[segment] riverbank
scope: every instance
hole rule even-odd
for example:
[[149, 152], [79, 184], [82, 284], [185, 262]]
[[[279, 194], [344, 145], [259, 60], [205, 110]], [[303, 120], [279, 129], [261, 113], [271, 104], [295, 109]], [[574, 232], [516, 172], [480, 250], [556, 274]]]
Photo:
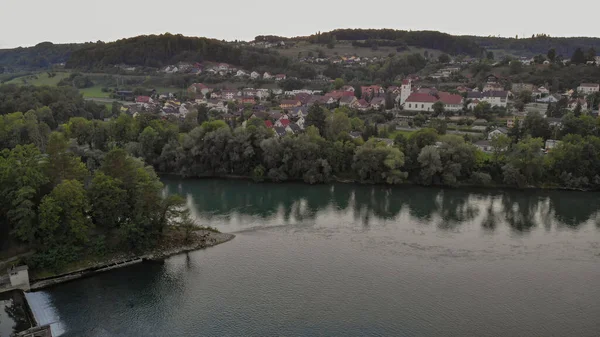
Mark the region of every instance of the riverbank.
[[319, 185], [331, 183], [350, 184], [372, 186], [378, 186], [395, 187], [410, 186], [428, 188], [461, 189], [505, 190], [526, 191], [536, 190], [547, 191], [562, 191], [585, 192], [597, 192], [599, 189], [591, 189], [560, 186], [548, 184], [540, 186], [529, 186], [521, 187], [492, 183], [484, 185], [480, 185], [463, 182], [453, 186], [440, 184], [424, 185], [408, 181], [397, 184], [376, 183], [362, 182], [354, 178], [336, 177], [332, 177], [330, 181], [311, 184], [301, 179], [287, 180], [279, 182], [267, 179], [258, 180], [250, 176], [232, 175], [218, 175], [186, 176], [181, 174], [171, 173], [160, 173], [160, 176], [169, 177], [169, 176], [184, 179], [195, 179], [206, 180], [210, 179], [231, 180], [237, 180], [248, 181], [259, 184], [264, 183], [280, 184], [291, 183], [298, 183], [308, 185]]
[[192, 233], [192, 237], [187, 240], [183, 240], [181, 232], [177, 231], [166, 234], [163, 242], [155, 248], [139, 254], [129, 253], [122, 253], [100, 258], [85, 259], [76, 263], [69, 265], [58, 273], [42, 270], [34, 270], [31, 275], [32, 277], [31, 289], [32, 291], [50, 287], [54, 285], [67, 282], [118, 268], [122, 268], [145, 261], [160, 261], [172, 256], [215, 246], [232, 240], [236, 236], [232, 234], [216, 232], [212, 230], [201, 229]]

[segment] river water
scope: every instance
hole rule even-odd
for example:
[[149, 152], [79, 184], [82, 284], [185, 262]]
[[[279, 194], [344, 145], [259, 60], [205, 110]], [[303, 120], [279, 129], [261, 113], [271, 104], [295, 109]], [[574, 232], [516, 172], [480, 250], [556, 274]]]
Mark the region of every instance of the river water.
[[66, 331], [63, 336], [444, 336], [598, 336], [600, 332], [600, 229], [600, 194], [573, 192], [460, 190], [412, 187], [394, 188], [350, 185], [256, 184], [244, 181], [206, 180], [184, 180], [165, 178], [168, 192], [184, 194], [200, 224], [214, 226], [222, 231], [235, 233], [237, 237], [231, 242], [205, 250], [173, 257], [160, 264], [141, 264], [55, 287], [44, 291]]

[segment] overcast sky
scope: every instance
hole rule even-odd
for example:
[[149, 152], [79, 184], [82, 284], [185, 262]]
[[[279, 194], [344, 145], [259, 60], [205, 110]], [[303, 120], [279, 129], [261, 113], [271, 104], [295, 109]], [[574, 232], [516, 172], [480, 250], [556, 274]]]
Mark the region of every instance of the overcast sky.
[[176, 33], [192, 36], [202, 36], [230, 40], [251, 40], [257, 35], [299, 36], [340, 28], [389, 28], [407, 30], [437, 30], [453, 34], [472, 35], [530, 36], [535, 33], [545, 33], [554, 36], [600, 36], [600, 0], [581, 0], [570, 3], [560, 2], [540, 2], [524, 0], [480, 1], [465, 0], [461, 1], [434, 0], [424, 1], [360, 1], [354, 0], [338, 1], [312, 0], [289, 1], [261, 0], [250, 1], [154, 0], [107, 0], [97, 1], [63, 0], [46, 1], [0, 0], [0, 48], [10, 48], [20, 46], [30, 46], [45, 41], [57, 43], [96, 41], [109, 41], [143, 34]]

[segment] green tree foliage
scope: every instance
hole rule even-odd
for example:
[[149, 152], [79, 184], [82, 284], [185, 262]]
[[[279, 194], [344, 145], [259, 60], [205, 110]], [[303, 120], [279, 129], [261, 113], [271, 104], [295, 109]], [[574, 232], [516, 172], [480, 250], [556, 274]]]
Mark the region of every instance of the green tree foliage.
[[571, 63], [576, 64], [583, 64], [587, 62], [586, 57], [582, 49], [581, 48], [577, 48], [574, 52], [571, 58]]
[[306, 126], [314, 126], [323, 134], [326, 129], [326, 116], [324, 110], [319, 104], [315, 104], [310, 107], [308, 111], [308, 115], [306, 118]]
[[367, 142], [363, 145], [357, 148], [354, 157], [353, 168], [356, 172], [361, 182], [372, 183], [380, 183], [397, 184], [402, 182], [407, 178], [408, 174], [400, 170], [404, 164], [404, 155], [398, 148], [388, 147], [384, 144], [372, 139]]

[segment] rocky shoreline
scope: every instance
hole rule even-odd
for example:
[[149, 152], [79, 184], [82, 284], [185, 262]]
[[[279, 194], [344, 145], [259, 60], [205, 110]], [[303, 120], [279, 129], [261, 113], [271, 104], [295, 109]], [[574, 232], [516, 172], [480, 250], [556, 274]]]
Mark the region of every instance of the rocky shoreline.
[[204, 230], [199, 230], [195, 232], [195, 237], [190, 244], [168, 247], [159, 247], [145, 254], [137, 255], [126, 255], [90, 265], [82, 269], [73, 270], [48, 278], [33, 280], [31, 286], [31, 291], [39, 290], [44, 288], [78, 279], [114, 269], [128, 266], [146, 261], [160, 261], [172, 256], [215, 246], [230, 241], [236, 237], [232, 234]]

